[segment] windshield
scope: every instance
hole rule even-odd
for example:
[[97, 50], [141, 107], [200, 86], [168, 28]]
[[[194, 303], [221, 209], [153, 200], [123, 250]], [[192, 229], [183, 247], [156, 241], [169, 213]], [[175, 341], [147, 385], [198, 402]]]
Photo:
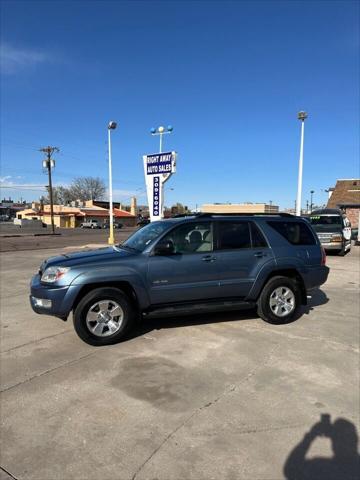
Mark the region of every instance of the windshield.
[[162, 221], [156, 221], [158, 222], [153, 222], [143, 227], [138, 230], [125, 241], [121, 246], [141, 252], [145, 250], [145, 249], [152, 241], [160, 236], [164, 232], [169, 228], [169, 223]]
[[342, 225], [342, 217], [339, 215], [319, 215], [315, 216], [310, 216], [310, 221], [313, 226], [319, 225], [324, 226], [332, 226], [341, 227]]

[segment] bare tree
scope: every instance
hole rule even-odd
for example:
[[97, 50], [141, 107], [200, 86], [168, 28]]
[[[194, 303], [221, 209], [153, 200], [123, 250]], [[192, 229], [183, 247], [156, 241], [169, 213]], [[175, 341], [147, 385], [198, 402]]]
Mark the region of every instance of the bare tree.
[[106, 188], [103, 180], [98, 177], [76, 177], [73, 181], [69, 188], [71, 195], [72, 199], [78, 199], [83, 201], [88, 200], [99, 200], [103, 198], [106, 191]]
[[[74, 199], [71, 194], [70, 189], [62, 186], [56, 186], [54, 187], [53, 188], [53, 200], [54, 204], [59, 205], [65, 205], [70, 203]], [[43, 198], [44, 203], [49, 203], [49, 194]]]
[[179, 202], [177, 203], [171, 207], [171, 212], [173, 215], [178, 214], [182, 214], [187, 213], [188, 209], [188, 207], [183, 205]]
[[[90, 200], [99, 200], [103, 198], [106, 191], [106, 188], [103, 180], [98, 177], [78, 177], [74, 179], [69, 187], [57, 186], [53, 188], [53, 198], [54, 204], [62, 205], [66, 205], [73, 201], [79, 200], [83, 201]], [[49, 194], [43, 198], [45, 203], [49, 203]]]

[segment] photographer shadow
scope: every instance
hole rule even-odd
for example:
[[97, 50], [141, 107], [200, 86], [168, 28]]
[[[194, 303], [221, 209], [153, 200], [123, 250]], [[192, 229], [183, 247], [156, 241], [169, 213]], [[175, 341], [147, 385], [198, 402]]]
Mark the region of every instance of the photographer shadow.
[[[343, 418], [338, 418], [331, 424], [329, 415], [326, 414], [321, 416], [321, 421], [315, 424], [308, 433], [306, 433], [302, 441], [292, 450], [287, 459], [284, 466], [284, 475], [287, 480], [357, 480], [360, 478], [360, 457], [358, 451], [358, 436], [356, 428], [354, 424], [348, 420]], [[330, 439], [333, 452], [333, 457], [325, 457], [305, 458], [313, 442], [318, 437], [326, 437]]]

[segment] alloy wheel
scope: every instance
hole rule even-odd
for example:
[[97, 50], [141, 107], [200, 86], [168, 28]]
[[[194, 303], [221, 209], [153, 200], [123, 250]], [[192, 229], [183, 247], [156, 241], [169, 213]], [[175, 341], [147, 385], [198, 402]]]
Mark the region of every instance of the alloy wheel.
[[97, 302], [90, 307], [86, 316], [86, 324], [90, 332], [96, 336], [100, 337], [104, 337], [115, 334], [120, 328], [123, 322], [124, 316], [124, 312], [120, 305], [113, 300], [102, 300]]
[[270, 296], [269, 303], [271, 311], [278, 317], [284, 317], [290, 314], [294, 310], [296, 302], [294, 292], [289, 288], [285, 286], [280, 286], [273, 291]]

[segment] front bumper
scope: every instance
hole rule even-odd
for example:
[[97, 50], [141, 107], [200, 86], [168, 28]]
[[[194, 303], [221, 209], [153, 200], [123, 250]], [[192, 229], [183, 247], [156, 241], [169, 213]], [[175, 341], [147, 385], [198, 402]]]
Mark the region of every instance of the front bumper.
[[326, 250], [341, 250], [343, 247], [343, 243], [341, 242], [321, 242], [322, 247]]
[[[49, 285], [45, 285], [41, 283], [39, 274], [33, 276], [30, 287], [31, 288], [30, 301], [31, 306], [34, 311], [39, 314], [43, 314], [55, 316], [66, 319], [73, 307], [74, 302], [81, 288], [81, 285], [59, 286]], [[50, 300], [52, 305], [46, 306], [39, 305], [37, 299]], [[46, 304], [50, 302], [42, 302]]]

